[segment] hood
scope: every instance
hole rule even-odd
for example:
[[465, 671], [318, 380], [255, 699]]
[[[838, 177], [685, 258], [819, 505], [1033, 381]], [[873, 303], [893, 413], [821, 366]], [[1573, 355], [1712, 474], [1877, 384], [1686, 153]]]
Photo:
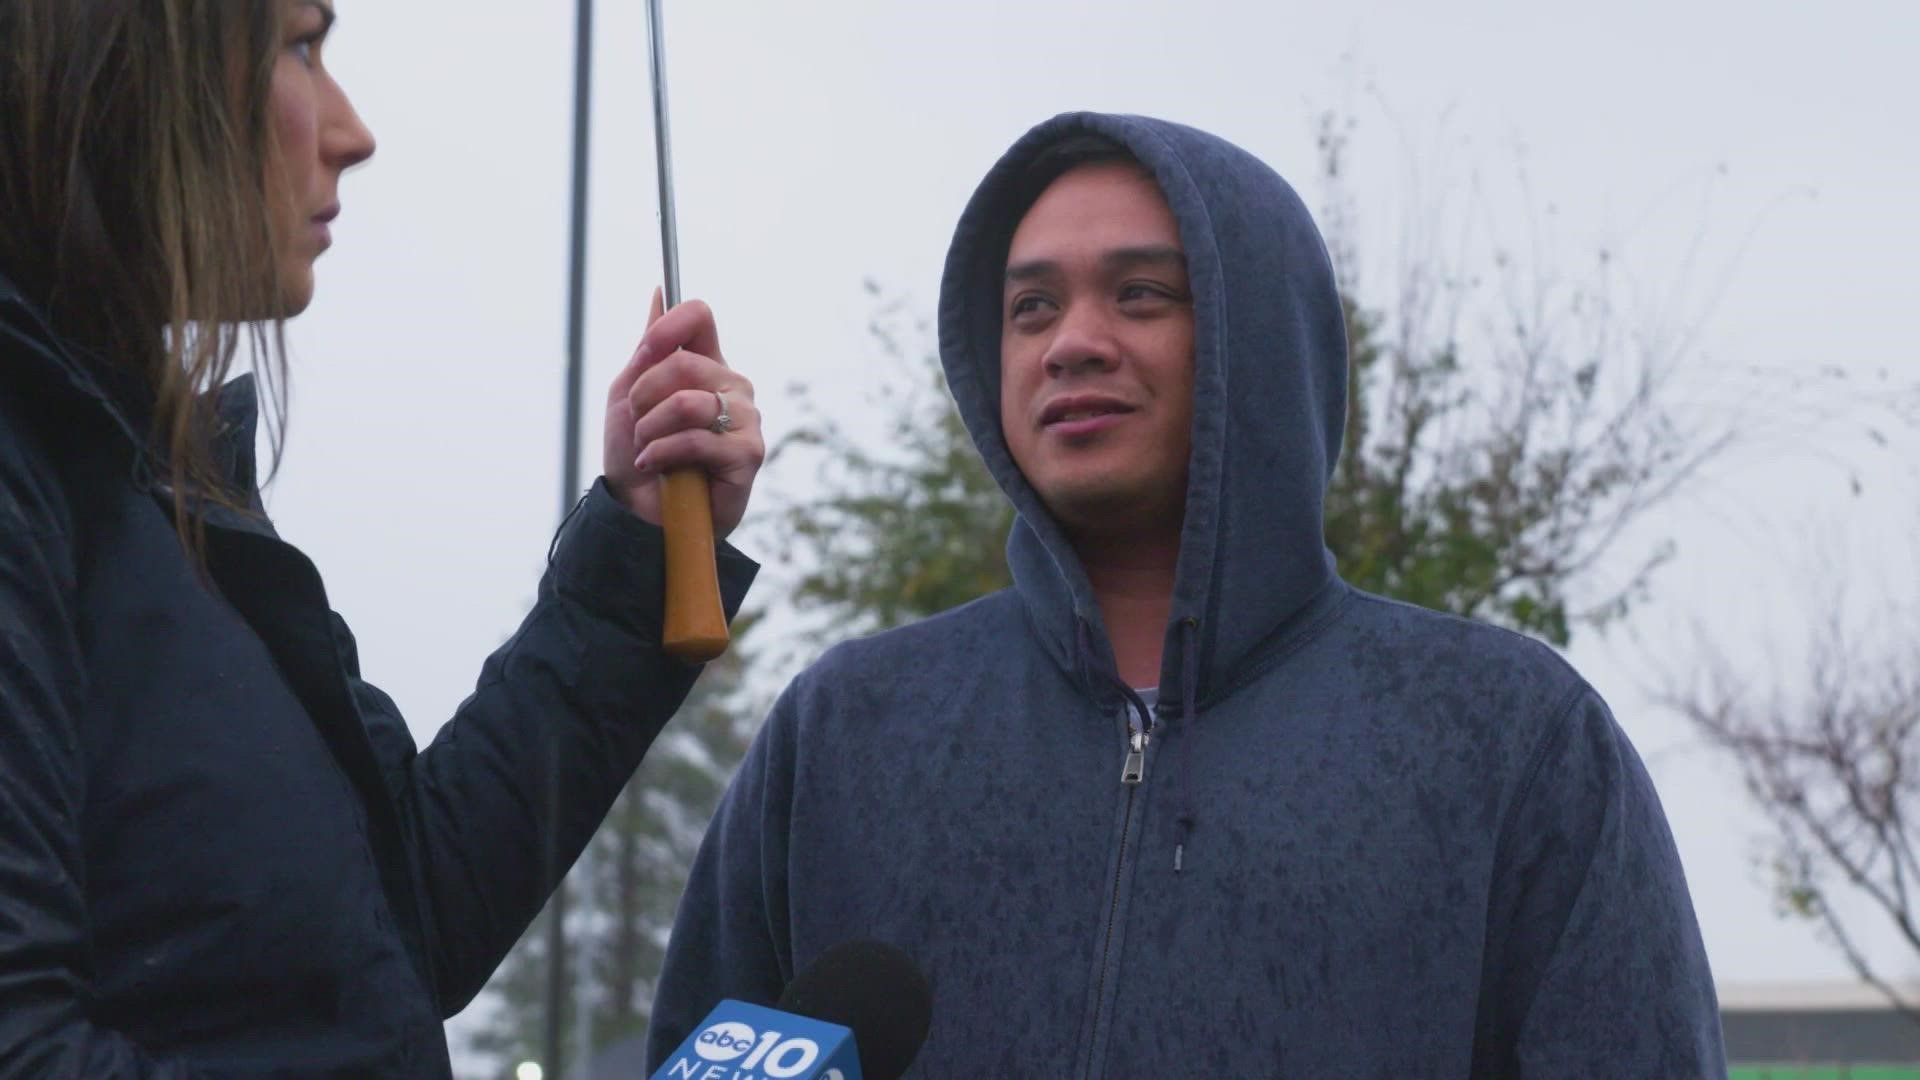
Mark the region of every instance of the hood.
[[1208, 701], [1223, 695], [1313, 620], [1306, 616], [1338, 591], [1332, 557], [1324, 545], [1322, 503], [1340, 449], [1346, 413], [1347, 349], [1343, 316], [1327, 250], [1304, 204], [1283, 178], [1253, 156], [1218, 137], [1174, 123], [1136, 116], [1069, 113], [1039, 124], [1014, 144], [982, 181], [960, 219], [945, 266], [939, 313], [940, 352], [951, 391], [975, 445], [1018, 512], [1007, 550], [1017, 590], [1050, 654], [1101, 700], [1123, 695], [1095, 595], [1072, 547], [1011, 458], [999, 423], [1001, 303], [1006, 253], [1015, 227], [1036, 195], [1027, 170], [1043, 151], [1067, 138], [1090, 133], [1123, 145], [1147, 167], [1178, 220], [1194, 305], [1194, 424], [1182, 540], [1160, 686], [1161, 701]]

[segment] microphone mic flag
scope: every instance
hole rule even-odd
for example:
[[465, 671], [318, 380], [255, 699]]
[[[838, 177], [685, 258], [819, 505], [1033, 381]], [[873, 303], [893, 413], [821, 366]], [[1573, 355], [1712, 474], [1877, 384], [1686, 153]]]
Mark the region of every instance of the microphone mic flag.
[[849, 1028], [735, 1000], [722, 1000], [654, 1074], [652, 1080], [863, 1080], [853, 1033]]
[[794, 978], [774, 1010], [730, 999], [721, 1002], [653, 1075], [653, 1080], [898, 1080], [915, 1058], [929, 1031], [932, 1005], [930, 987], [909, 956], [895, 947], [875, 942], [848, 942], [825, 951]]

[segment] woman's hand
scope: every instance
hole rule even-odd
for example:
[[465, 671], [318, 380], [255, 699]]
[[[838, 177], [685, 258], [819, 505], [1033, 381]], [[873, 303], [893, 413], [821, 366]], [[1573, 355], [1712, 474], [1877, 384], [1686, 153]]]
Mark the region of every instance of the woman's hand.
[[[653, 524], [661, 524], [660, 482], [663, 473], [685, 467], [701, 468], [709, 475], [715, 539], [729, 535], [743, 517], [753, 482], [766, 454], [752, 383], [728, 367], [720, 351], [713, 314], [705, 303], [690, 299], [663, 313], [660, 291], [655, 291], [647, 329], [630, 362], [613, 381], [608, 397], [604, 435], [604, 473], [610, 490], [634, 513]], [[713, 430], [723, 401], [732, 424], [724, 433]]]

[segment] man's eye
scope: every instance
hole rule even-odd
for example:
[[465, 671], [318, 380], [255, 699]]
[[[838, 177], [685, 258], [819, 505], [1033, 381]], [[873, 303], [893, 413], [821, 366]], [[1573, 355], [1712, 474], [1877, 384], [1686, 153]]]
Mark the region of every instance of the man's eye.
[[1014, 316], [1032, 313], [1040, 309], [1046, 302], [1042, 297], [1029, 295], [1017, 298], [1011, 306], [1010, 313]]
[[1166, 290], [1145, 284], [1139, 283], [1130, 283], [1121, 288], [1119, 296], [1121, 301], [1149, 299], [1166, 299], [1170, 298]]

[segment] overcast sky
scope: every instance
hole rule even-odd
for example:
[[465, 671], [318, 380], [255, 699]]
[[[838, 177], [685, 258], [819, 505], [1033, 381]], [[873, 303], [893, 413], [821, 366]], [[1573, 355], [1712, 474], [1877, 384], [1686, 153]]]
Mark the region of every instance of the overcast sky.
[[[1637, 317], [1663, 332], [1698, 326], [1698, 371], [1814, 373], [1829, 364], [1864, 380], [1883, 368], [1920, 379], [1912, 348], [1920, 85], [1911, 59], [1920, 24], [1913, 5], [1843, 0], [1816, 5], [1716, 2], [1148, 3], [666, 0], [684, 287], [715, 305], [728, 358], [756, 381], [775, 438], [797, 418], [788, 383], [805, 380], [826, 405], [853, 412], [876, 377], [865, 278], [931, 312], [946, 242], [963, 202], [988, 165], [1029, 125], [1069, 108], [1150, 113], [1216, 131], [1267, 159], [1318, 206], [1312, 118], [1332, 106], [1358, 117], [1353, 194], [1363, 229], [1362, 270], [1390, 268], [1401, 228], [1459, 197], [1573, 267], [1604, 246], [1619, 254]], [[326, 57], [381, 141], [375, 161], [349, 178], [314, 309], [294, 324], [294, 406], [288, 455], [268, 502], [282, 532], [314, 556], [359, 640], [364, 669], [403, 705], [421, 742], [430, 738], [529, 604], [558, 509], [573, 21], [570, 4], [339, 0], [340, 22]], [[1680, 550], [1630, 631], [1576, 641], [1570, 656], [1607, 697], [1652, 768], [1679, 842], [1714, 967], [1722, 983], [1840, 977], [1846, 969], [1802, 924], [1777, 920], [1752, 858], [1763, 829], [1732, 778], [1647, 700], [1654, 661], [1678, 662], [1700, 632], [1757, 675], [1790, 663], [1809, 615], [1829, 602], [1814, 568], [1854, 581], [1857, 600], [1916, 595], [1913, 443], [1883, 449], [1837, 428], [1804, 453], [1764, 439], [1628, 545], [1673, 538]], [[588, 477], [598, 471], [596, 402], [635, 341], [659, 270], [642, 2], [599, 0], [592, 189]], [[806, 475], [766, 479], [804, 490]]]

